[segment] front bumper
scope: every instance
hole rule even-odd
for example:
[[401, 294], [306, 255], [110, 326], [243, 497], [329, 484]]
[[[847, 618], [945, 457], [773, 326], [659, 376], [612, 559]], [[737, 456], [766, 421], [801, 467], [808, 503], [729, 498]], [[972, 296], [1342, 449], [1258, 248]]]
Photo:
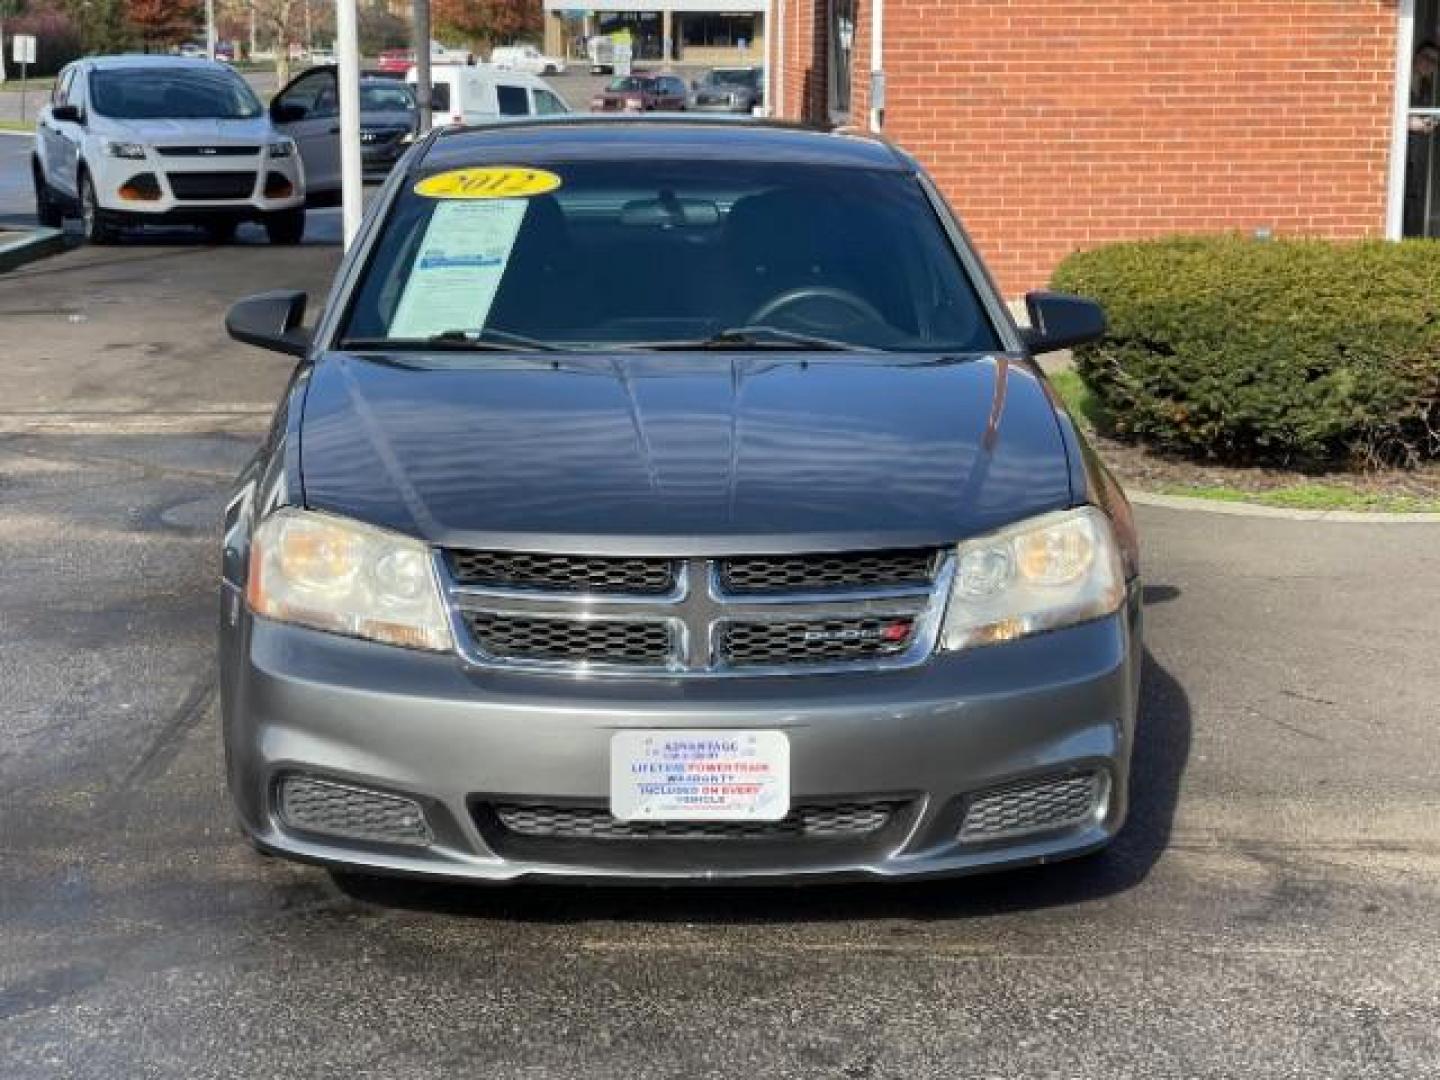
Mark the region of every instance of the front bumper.
[[164, 223], [197, 221], [223, 217], [258, 220], [270, 213], [296, 208], [305, 205], [305, 182], [299, 157], [271, 158], [267, 151], [248, 157], [166, 157], [149, 148], [146, 159], [103, 158], [89, 163], [100, 212], [113, 221]]
[[[704, 881], [888, 879], [962, 874], [1071, 857], [1105, 846], [1125, 817], [1140, 668], [1140, 613], [1137, 584], [1124, 614], [1026, 640], [937, 658], [914, 669], [881, 673], [717, 680], [713, 683], [556, 678], [477, 672], [451, 656], [414, 653], [254, 619], [227, 587], [222, 624], [222, 693], [229, 785], [243, 828], [265, 850], [303, 860], [381, 872], [491, 881], [523, 879]], [[790, 737], [792, 803], [884, 799], [903, 805], [885, 828], [852, 840], [772, 839], [569, 839], [538, 842], [504, 834], [486, 808], [503, 801], [605, 806], [609, 740], [617, 729], [668, 728], [782, 728]], [[296, 775], [404, 797], [423, 808], [430, 841], [419, 848], [317, 835], [283, 825], [278, 803], [281, 780]], [[1097, 774], [1107, 795], [1091, 816], [1060, 828], [977, 842], [958, 838], [973, 797], [1031, 779]]]

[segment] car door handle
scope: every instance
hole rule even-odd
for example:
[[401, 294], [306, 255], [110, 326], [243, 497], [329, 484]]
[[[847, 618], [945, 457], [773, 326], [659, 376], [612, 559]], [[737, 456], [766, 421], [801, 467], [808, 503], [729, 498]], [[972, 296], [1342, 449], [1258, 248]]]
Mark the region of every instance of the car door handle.
[[330, 128], [329, 131], [330, 134], [339, 134], [341, 130], [340, 126], [337, 125]]

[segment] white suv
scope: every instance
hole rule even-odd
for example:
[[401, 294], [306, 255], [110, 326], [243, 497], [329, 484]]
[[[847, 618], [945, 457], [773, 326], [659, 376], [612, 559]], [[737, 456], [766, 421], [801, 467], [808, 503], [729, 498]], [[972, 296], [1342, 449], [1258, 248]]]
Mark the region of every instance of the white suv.
[[240, 220], [262, 221], [272, 243], [299, 243], [305, 225], [305, 185], [302, 165], [293, 140], [275, 131], [267, 113], [243, 79], [226, 66], [209, 60], [148, 56], [86, 58], [65, 67], [57, 79], [51, 101], [40, 111], [33, 166], [38, 217], [45, 226], [57, 227], [67, 213], [81, 217], [87, 240], [103, 244], [126, 225], [183, 223], [202, 226], [214, 241], [229, 240]]

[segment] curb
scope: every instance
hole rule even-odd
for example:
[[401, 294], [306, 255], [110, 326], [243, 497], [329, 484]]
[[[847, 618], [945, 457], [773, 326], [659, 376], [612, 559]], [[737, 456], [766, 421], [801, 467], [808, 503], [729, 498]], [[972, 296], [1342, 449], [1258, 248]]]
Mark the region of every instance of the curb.
[[40, 259], [64, 251], [68, 245], [62, 230], [47, 228], [39, 228], [22, 235], [19, 239], [0, 243], [0, 274]]
[[1130, 502], [1136, 505], [1182, 511], [1194, 511], [1231, 516], [1263, 518], [1304, 522], [1318, 522], [1344, 524], [1370, 524], [1440, 525], [1440, 512], [1400, 513], [1290, 509], [1241, 503], [1226, 502], [1195, 497], [1154, 494], [1142, 491], [1126, 492]]

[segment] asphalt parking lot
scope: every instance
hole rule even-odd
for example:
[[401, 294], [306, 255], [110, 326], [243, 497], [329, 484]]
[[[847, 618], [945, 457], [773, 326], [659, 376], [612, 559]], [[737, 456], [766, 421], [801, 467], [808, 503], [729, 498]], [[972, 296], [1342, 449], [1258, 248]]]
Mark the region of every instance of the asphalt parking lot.
[[[261, 289], [306, 287], [319, 302], [338, 258], [333, 215], [316, 215], [304, 247], [271, 249], [248, 229], [235, 247], [211, 248], [178, 233], [116, 248], [75, 250], [0, 278], [0, 1076], [11, 1077], [852, 1077], [1440, 1077], [1440, 667], [1435, 661], [1440, 552], [1435, 525], [1337, 525], [1142, 508], [1149, 650], [1131, 826], [1103, 857], [1001, 876], [917, 885], [775, 889], [463, 888], [352, 879], [256, 856], [233, 831], [223, 788], [215, 690], [216, 520], [229, 479], [253, 449], [291, 369], [287, 361], [227, 342], [220, 321], [230, 300]], [[0, 217], [23, 219], [25, 208], [5, 199], [18, 140], [0, 140]]]

